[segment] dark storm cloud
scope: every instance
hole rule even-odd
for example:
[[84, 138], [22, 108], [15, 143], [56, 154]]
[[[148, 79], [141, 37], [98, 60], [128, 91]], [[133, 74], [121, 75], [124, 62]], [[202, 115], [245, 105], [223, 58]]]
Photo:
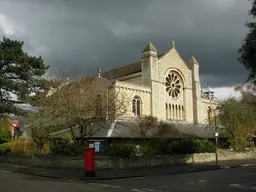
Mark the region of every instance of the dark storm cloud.
[[249, 18], [247, 14], [250, 7], [249, 1], [235, 0], [217, 0], [213, 1], [207, 0], [132, 0], [128, 1], [114, 0], [103, 1], [97, 0], [91, 1], [85, 0], [3, 0], [0, 3], [0, 14], [4, 15], [12, 22], [24, 31], [18, 38], [23, 38], [30, 52], [42, 55], [51, 67], [51, 73], [61, 73], [69, 67], [72, 75], [82, 72], [87, 75], [94, 74], [99, 66], [106, 70], [141, 59], [142, 51], [147, 42], [152, 41], [160, 52], [166, 52], [170, 47], [170, 41], [175, 40], [177, 49], [186, 61], [194, 54], [200, 64], [202, 87], [205, 81], [210, 81], [212, 86], [227, 86], [245, 81], [247, 73], [236, 60], [238, 56], [237, 51], [248, 30], [243, 26]]

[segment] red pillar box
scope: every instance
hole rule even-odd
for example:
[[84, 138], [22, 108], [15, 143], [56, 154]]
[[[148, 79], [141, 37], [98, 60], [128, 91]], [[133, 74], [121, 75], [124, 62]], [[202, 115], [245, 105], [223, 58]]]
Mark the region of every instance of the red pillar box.
[[84, 148], [84, 152], [85, 168], [85, 176], [95, 176], [95, 157], [94, 159], [95, 155], [95, 148], [87, 147]]

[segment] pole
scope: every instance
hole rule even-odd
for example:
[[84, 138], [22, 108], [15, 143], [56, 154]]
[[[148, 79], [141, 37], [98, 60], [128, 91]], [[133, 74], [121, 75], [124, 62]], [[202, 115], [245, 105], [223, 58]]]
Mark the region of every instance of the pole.
[[218, 138], [217, 135], [215, 140], [216, 142], [216, 149], [215, 153], [216, 161], [216, 165], [218, 165]]
[[[214, 114], [214, 121], [215, 135], [215, 153], [216, 165], [218, 165], [218, 137], [219, 133], [216, 131], [218, 131], [217, 128], [217, 120], [216, 113], [216, 109], [213, 110]], [[210, 105], [212, 101], [214, 98], [218, 99], [215, 97], [212, 97], [210, 100]]]
[[218, 136], [217, 127], [216, 116], [216, 112], [214, 112], [215, 122], [215, 151], [216, 165], [218, 165]]

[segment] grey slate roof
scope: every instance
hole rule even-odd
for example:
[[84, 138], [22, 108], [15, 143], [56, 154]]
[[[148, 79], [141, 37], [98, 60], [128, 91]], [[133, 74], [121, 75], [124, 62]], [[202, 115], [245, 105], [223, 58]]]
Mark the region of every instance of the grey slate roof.
[[[101, 76], [109, 80], [113, 80], [116, 79], [133, 74], [141, 72], [141, 60], [140, 60], [133, 63], [126, 65], [121, 66], [118, 68], [113, 69], [108, 71], [103, 71], [101, 74]], [[160, 53], [162, 54], [158, 54], [159, 59], [160, 58], [166, 53]]]
[[[166, 138], [214, 138], [215, 136], [215, 128], [204, 125], [198, 125], [185, 123], [181, 123], [173, 122], [175, 123], [168, 122], [168, 124], [172, 125], [170, 129], [170, 131], [166, 132], [164, 136]], [[139, 138], [141, 135], [138, 130], [138, 126], [139, 125], [134, 122], [117, 122], [115, 126], [115, 128], [111, 135], [111, 137], [115, 137], [134, 138]], [[150, 137], [150, 135], [147, 136]]]
[[[139, 131], [138, 124], [136, 121], [119, 121], [121, 120], [113, 122], [108, 122], [104, 125], [99, 126], [93, 129], [96, 130], [100, 130], [90, 137], [104, 138], [141, 138], [141, 135]], [[214, 138], [215, 136], [215, 128], [204, 125], [199, 125], [184, 123], [172, 122], [168, 122], [171, 126], [170, 130], [166, 132], [165, 133], [164, 138], [176, 139], [185, 138]], [[52, 134], [51, 138], [60, 138], [64, 137], [71, 136], [71, 134], [70, 129], [65, 129], [65, 130]], [[79, 137], [80, 133], [78, 128], [73, 128], [74, 132], [77, 137]], [[146, 137], [151, 138], [153, 138], [152, 137], [151, 133], [148, 133]], [[220, 132], [220, 137], [222, 136], [220, 130], [217, 132]]]
[[[96, 133], [91, 136], [93, 137], [106, 137], [107, 134], [111, 126], [111, 123], [113, 122], [105, 122], [105, 123], [94, 125], [93, 128], [94, 129], [91, 131]], [[51, 134], [51, 138], [66, 138], [72, 136], [70, 129], [69, 128], [61, 131], [56, 132]], [[80, 129], [76, 127], [74, 127], [73, 130], [74, 134], [76, 137], [80, 137]]]

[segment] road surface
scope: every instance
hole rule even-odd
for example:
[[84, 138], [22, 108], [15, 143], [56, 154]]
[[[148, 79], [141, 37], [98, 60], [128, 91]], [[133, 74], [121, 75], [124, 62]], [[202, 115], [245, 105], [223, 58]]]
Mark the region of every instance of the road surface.
[[184, 174], [174, 175], [155, 176], [142, 178], [130, 179], [119, 180], [105, 181], [99, 181], [98, 184], [102, 184], [130, 189], [131, 191], [138, 192], [188, 192], [193, 192], [191, 191], [200, 192], [224, 192], [228, 191], [237, 192], [256, 191], [256, 166], [247, 167], [235, 168], [201, 172]]
[[120, 192], [174, 192], [187, 192], [193, 191], [198, 192], [202, 191], [213, 192], [224, 192], [228, 191], [237, 192], [256, 191], [256, 166], [251, 166], [249, 167], [245, 167], [202, 172], [184, 174], [174, 175], [167, 175], [146, 177], [129, 179], [110, 180], [93, 182], [83, 182], [63, 181], [24, 175], [16, 173], [0, 170], [0, 183], [1, 191], [12, 192], [35, 192], [56, 191], [67, 192]]

